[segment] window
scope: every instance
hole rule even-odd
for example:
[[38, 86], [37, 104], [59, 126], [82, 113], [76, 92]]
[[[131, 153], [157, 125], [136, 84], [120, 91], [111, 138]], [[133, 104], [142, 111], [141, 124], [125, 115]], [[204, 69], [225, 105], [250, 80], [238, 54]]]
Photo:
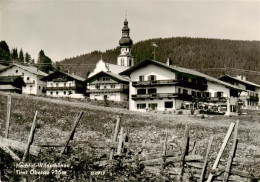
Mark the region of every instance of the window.
[[152, 110], [157, 110], [157, 103], [152, 103], [148, 104], [148, 107]]
[[144, 75], [140, 75], [142, 76], [139, 76], [139, 81], [144, 81]]
[[39, 91], [41, 88], [41, 86], [39, 86]]
[[27, 80], [30, 80], [30, 77], [27, 77]]
[[66, 83], [64, 83], [64, 87], [66, 87]]
[[58, 91], [57, 90], [56, 95], [58, 95]]
[[155, 81], [156, 80], [156, 76], [154, 75], [150, 75], [148, 78], [149, 81]]
[[69, 87], [71, 87], [71, 83], [69, 83]]
[[178, 88], [178, 93], [181, 93], [181, 88]]
[[95, 85], [96, 90], [97, 89], [100, 89], [100, 85]]
[[201, 98], [201, 92], [197, 92], [197, 97], [200, 98]]
[[148, 94], [152, 94], [157, 93], [157, 89], [155, 88], [151, 88], [149, 89], [148, 90]]
[[111, 85], [111, 88], [115, 88], [115, 85]]
[[165, 102], [165, 108], [173, 108], [173, 102]]
[[131, 68], [132, 64], [132, 59], [130, 57], [129, 61], [129, 65]]
[[16, 70], [16, 73], [18, 73], [18, 70]]
[[50, 94], [53, 95], [53, 92], [51, 90]]
[[137, 104], [137, 109], [145, 109], [146, 107], [146, 103], [139, 103], [141, 104]]
[[64, 95], [66, 95], [66, 91], [64, 91]]
[[104, 84], [104, 89], [106, 89], [106, 86]]
[[51, 83], [50, 86], [53, 87], [53, 83]]
[[122, 57], [121, 62], [121, 66], [124, 66], [124, 59]]
[[188, 94], [188, 90], [184, 89], [183, 90], [183, 94], [187, 94], [186, 95]]
[[205, 97], [210, 97], [210, 92], [204, 92], [203, 95]]
[[146, 94], [146, 89], [137, 89], [137, 94]]
[[194, 91], [192, 91], [192, 96], [196, 96], [196, 92]]
[[217, 92], [217, 97], [223, 97], [223, 92]]
[[59, 85], [57, 82], [56, 84], [57, 88]]

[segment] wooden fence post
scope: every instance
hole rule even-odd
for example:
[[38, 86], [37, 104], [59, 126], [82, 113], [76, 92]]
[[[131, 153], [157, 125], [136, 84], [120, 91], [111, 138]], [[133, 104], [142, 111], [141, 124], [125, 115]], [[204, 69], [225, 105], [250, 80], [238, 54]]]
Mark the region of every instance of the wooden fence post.
[[199, 182], [204, 182], [204, 180], [206, 172], [208, 161], [209, 154], [213, 140], [214, 137], [212, 135], [209, 141], [207, 150], [203, 166]]
[[181, 156], [180, 166], [181, 170], [180, 172], [179, 181], [181, 182], [183, 181], [184, 165], [185, 161], [185, 157], [188, 153], [189, 149], [189, 127], [190, 126], [186, 125], [184, 135], [183, 143], [182, 147], [183, 145]]
[[7, 102], [7, 109], [6, 122], [5, 137], [6, 138], [8, 138], [9, 134], [10, 120], [11, 106], [11, 95], [8, 95]]
[[[116, 142], [119, 129], [120, 121], [121, 121], [121, 117], [119, 115], [117, 118], [116, 128], [115, 126], [115, 132], [113, 137], [112, 142]], [[111, 149], [110, 155], [109, 158], [111, 161], [113, 159], [114, 151], [114, 149]]]
[[168, 132], [166, 132], [166, 134], [163, 148], [162, 155], [163, 162], [162, 165], [162, 173], [165, 167], [166, 157], [167, 148], [168, 136]]
[[64, 146], [61, 151], [60, 154], [61, 155], [64, 153], [71, 139], [72, 141], [77, 127], [81, 118], [83, 114], [83, 111], [79, 112], [81, 113], [77, 113], [74, 123], [74, 124], [71, 131], [66, 140]]
[[[215, 161], [212, 168], [213, 170], [217, 168], [218, 164], [223, 152], [230, 137], [232, 133], [232, 131], [234, 127], [235, 123], [232, 122], [229, 127], [228, 131], [225, 137], [219, 152], [216, 159], [215, 160]], [[208, 177], [207, 182], [211, 182], [212, 178], [213, 178], [213, 174], [211, 172]]]
[[31, 128], [30, 133], [29, 135], [27, 144], [26, 149], [23, 156], [22, 161], [23, 162], [25, 161], [30, 149], [31, 144], [33, 143], [34, 135], [36, 127], [36, 121], [37, 113], [38, 113], [36, 110], [33, 122]]
[[233, 160], [233, 158], [235, 155], [237, 144], [237, 139], [238, 131], [239, 119], [238, 121], [237, 119], [235, 128], [234, 133], [234, 139], [232, 147], [230, 151], [230, 153], [227, 164], [225, 170], [223, 181], [223, 182], [227, 182], [229, 177], [229, 175], [231, 168]]
[[119, 156], [121, 153], [122, 148], [124, 137], [123, 128], [122, 126], [120, 132], [119, 136], [119, 140], [118, 144], [117, 153]]

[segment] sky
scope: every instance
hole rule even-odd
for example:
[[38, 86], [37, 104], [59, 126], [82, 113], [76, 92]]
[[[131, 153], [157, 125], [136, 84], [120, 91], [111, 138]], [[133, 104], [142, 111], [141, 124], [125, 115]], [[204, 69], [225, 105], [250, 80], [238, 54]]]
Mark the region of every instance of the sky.
[[130, 35], [134, 43], [151, 38], [187, 37], [213, 38], [239, 40], [260, 40], [260, 0], [182, 0], [182, 1], [170, 0], [84, 0], [0, 0], [0, 39], [6, 41], [10, 49], [17, 48], [29, 53], [36, 61], [38, 54], [41, 49], [54, 61], [58, 61], [97, 50], [103, 51], [119, 46], [118, 42], [121, 37], [121, 31], [126, 14], [129, 23]]

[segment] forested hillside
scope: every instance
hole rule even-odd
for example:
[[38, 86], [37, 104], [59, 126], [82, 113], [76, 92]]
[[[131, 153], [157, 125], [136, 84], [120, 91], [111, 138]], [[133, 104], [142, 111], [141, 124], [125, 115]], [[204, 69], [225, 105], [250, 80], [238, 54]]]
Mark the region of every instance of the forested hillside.
[[[153, 58], [153, 51], [152, 42], [155, 42], [159, 46], [156, 50], [156, 60], [163, 62], [166, 62], [167, 58], [171, 59], [174, 65], [195, 69], [210, 75], [217, 77], [224, 74], [242, 74], [247, 76], [248, 80], [258, 83], [260, 83], [260, 74], [238, 71], [230, 68], [244, 69], [245, 70], [260, 71], [260, 41], [246, 41], [224, 40], [216, 39], [194, 38], [189, 38], [183, 37], [181, 38], [160, 38], [141, 41], [133, 45], [132, 53], [135, 57], [135, 64], [147, 58]], [[119, 54], [119, 47], [103, 52], [96, 51], [64, 60], [57, 64], [62, 70], [68, 70], [86, 78], [88, 72], [93, 70], [95, 64], [100, 58], [102, 53], [103, 61], [111, 63], [116, 63], [116, 59]], [[211, 68], [227, 68], [225, 69], [213, 69]]]

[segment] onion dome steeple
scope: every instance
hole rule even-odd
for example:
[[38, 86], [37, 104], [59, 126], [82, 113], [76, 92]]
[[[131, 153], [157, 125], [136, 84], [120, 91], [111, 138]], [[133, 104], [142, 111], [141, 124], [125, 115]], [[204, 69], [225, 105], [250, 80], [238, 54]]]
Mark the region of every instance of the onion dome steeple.
[[126, 18], [124, 22], [124, 27], [122, 29], [122, 37], [119, 41], [120, 46], [123, 47], [131, 47], [133, 44], [133, 42], [131, 38], [130, 37], [130, 30], [128, 26], [128, 22]]

